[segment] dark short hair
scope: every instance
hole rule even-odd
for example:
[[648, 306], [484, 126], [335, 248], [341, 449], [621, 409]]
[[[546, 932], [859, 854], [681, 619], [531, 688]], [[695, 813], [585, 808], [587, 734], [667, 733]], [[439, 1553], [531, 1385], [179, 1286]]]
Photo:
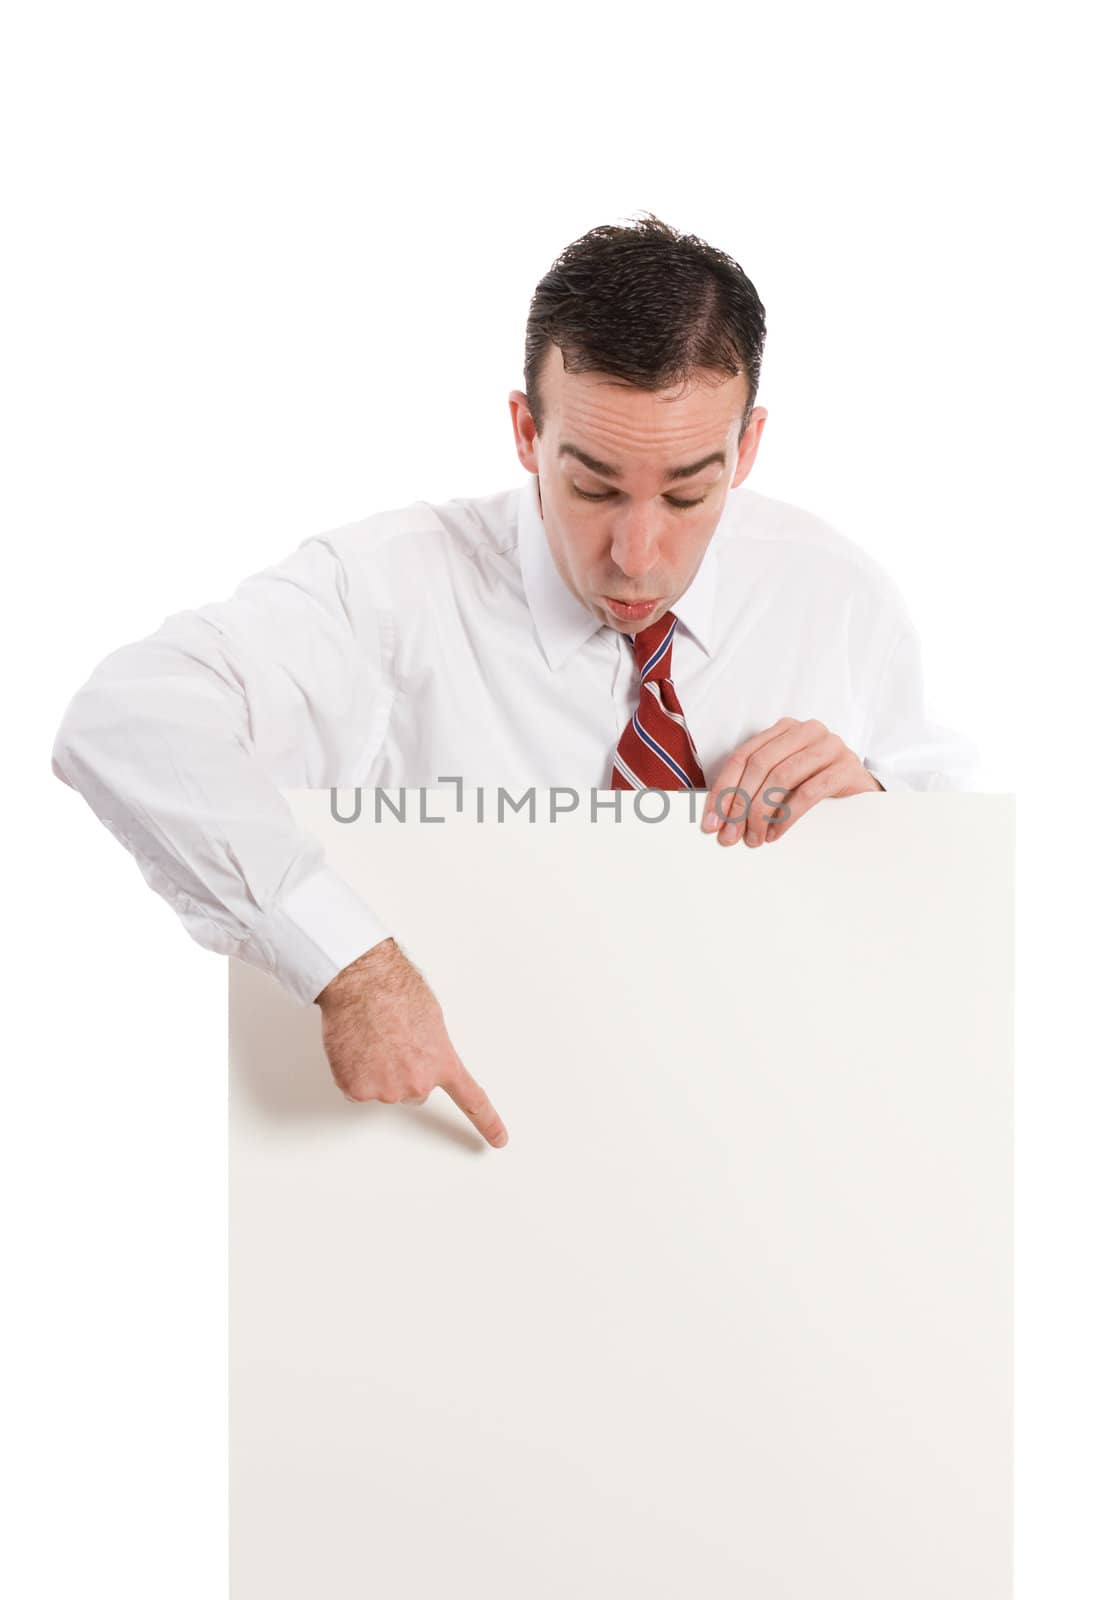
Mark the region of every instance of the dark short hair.
[[527, 319], [524, 372], [528, 404], [539, 434], [544, 416], [538, 377], [550, 346], [560, 348], [566, 372], [603, 372], [649, 391], [661, 391], [689, 378], [698, 369], [718, 371], [729, 377], [744, 373], [750, 388], [741, 426], [745, 430], [757, 392], [766, 331], [764, 308], [751, 281], [732, 258], [693, 235], [682, 234], [649, 212], [629, 226], [600, 225], [567, 246], [536, 287]]

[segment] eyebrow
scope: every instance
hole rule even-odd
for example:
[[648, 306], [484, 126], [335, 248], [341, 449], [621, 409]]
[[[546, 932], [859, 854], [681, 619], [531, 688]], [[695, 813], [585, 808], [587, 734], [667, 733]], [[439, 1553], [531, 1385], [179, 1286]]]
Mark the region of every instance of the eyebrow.
[[[563, 442], [559, 445], [558, 456], [571, 455], [590, 470], [604, 478], [613, 479], [623, 476], [620, 468], [600, 461], [570, 442]], [[668, 470], [663, 477], [663, 482], [691, 478], [711, 464], [725, 465], [726, 457], [722, 451], [712, 453], [695, 462]]]

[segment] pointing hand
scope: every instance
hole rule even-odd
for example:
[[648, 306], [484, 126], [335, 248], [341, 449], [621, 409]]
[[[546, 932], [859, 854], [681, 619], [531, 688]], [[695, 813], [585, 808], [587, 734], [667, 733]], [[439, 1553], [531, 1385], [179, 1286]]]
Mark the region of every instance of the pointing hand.
[[507, 1143], [507, 1130], [485, 1092], [465, 1068], [448, 1035], [440, 1005], [424, 978], [390, 937], [370, 949], [335, 976], [316, 999], [322, 1013], [322, 1039], [334, 1078], [345, 1097], [354, 1101], [423, 1104], [434, 1088], [442, 1088], [490, 1144], [498, 1148]]

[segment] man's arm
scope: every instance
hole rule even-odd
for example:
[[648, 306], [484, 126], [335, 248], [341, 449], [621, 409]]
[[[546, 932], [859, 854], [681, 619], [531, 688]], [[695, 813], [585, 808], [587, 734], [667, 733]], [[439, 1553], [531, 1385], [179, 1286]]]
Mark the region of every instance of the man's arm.
[[229, 600], [171, 616], [152, 636], [120, 648], [103, 660], [68, 705], [54, 741], [52, 763], [55, 774], [80, 792], [200, 945], [263, 968], [301, 1003], [320, 1002], [324, 1049], [337, 1085], [352, 1100], [423, 1101], [434, 1087], [442, 1087], [492, 1146], [506, 1144], [507, 1132], [492, 1104], [455, 1053], [436, 997], [371, 908], [325, 863], [322, 843], [297, 825], [280, 788], [358, 786], [385, 728], [389, 702], [382, 672], [379, 620], [366, 587], [354, 580], [327, 537], [305, 541], [288, 559], [244, 581]]
[[68, 705], [53, 743], [54, 774], [81, 793], [98, 817], [133, 856], [150, 885], [171, 905], [196, 942], [269, 971], [301, 1004], [311, 1003], [337, 972], [390, 933], [375, 914], [326, 863], [321, 843], [297, 825], [279, 789], [355, 784], [384, 703], [377, 622], [371, 603], [352, 592], [337, 553], [324, 538], [305, 542], [283, 562], [245, 580], [228, 600], [173, 615], [151, 636], [118, 649], [101, 662]]
[[887, 791], [913, 790], [918, 791], [961, 790], [969, 788], [978, 765], [978, 747], [967, 737], [934, 721], [926, 707], [920, 644], [916, 633], [908, 623], [897, 636], [879, 679], [870, 725], [866, 734], [863, 764]]

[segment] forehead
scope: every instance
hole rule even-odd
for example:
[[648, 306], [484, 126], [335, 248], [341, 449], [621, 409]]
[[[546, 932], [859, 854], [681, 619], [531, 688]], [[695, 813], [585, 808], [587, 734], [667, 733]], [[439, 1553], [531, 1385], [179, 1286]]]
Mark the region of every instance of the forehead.
[[719, 373], [696, 374], [672, 388], [656, 392], [640, 389], [602, 373], [567, 373], [564, 368], [560, 350], [552, 346], [540, 375], [545, 408], [544, 432], [549, 432], [554, 446], [568, 441], [595, 457], [619, 465], [660, 464], [668, 456], [669, 462], [690, 460], [733, 443], [747, 398], [747, 380], [742, 373], [731, 379]]

